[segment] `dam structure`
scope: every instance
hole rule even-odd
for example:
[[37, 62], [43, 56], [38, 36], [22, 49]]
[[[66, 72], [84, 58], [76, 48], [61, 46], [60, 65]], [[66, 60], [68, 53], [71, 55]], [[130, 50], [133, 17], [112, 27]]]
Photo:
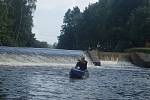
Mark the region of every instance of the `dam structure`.
[[[108, 55], [103, 53], [98, 61], [101, 61], [101, 66], [94, 66], [92, 63], [91, 58], [87, 55], [85, 51], [77, 50], [69, 50], [42, 48], [29, 48], [7, 47], [0, 47], [0, 99], [3, 100], [150, 100], [150, 70], [136, 66], [127, 61], [119, 61], [119, 56], [114, 56]], [[88, 61], [88, 65], [89, 77], [85, 79], [70, 79], [69, 76], [70, 69], [75, 66], [76, 62], [81, 56], [85, 56], [86, 60]], [[121, 58], [124, 56], [120, 56]]]
[[[56, 49], [42, 48], [26, 48], [10, 47], [0, 47], [0, 65], [31, 65], [65, 65], [63, 64], [70, 65], [68, 64], [72, 65], [76, 64], [77, 60], [80, 59], [81, 56], [84, 55], [86, 56], [83, 51], [79, 50], [60, 50]], [[88, 59], [88, 57], [85, 58]]]

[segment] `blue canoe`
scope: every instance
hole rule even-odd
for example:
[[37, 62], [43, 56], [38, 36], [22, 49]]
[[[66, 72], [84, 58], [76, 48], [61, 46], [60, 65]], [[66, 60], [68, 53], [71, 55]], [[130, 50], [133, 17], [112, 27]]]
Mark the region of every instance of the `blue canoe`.
[[80, 70], [75, 68], [72, 68], [70, 71], [69, 76], [70, 74], [70, 78], [85, 78], [89, 76], [88, 71], [87, 70], [83, 71]]

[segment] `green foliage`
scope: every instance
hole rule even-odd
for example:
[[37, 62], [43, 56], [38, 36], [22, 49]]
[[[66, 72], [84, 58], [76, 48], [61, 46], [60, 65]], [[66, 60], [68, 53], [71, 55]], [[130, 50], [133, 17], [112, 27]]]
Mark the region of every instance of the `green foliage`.
[[146, 40], [150, 39], [150, 27], [149, 29], [150, 25], [150, 7], [140, 7], [138, 8], [134, 11], [130, 17], [129, 24], [130, 39], [133, 41], [135, 47], [137, 46], [141, 46], [141, 48], [144, 44], [145, 46], [145, 40]]
[[33, 43], [34, 47], [39, 48], [48, 48], [50, 46], [46, 43], [48, 42], [41, 42], [37, 40], [35, 42], [34, 40], [34, 45]]
[[61, 34], [58, 38], [60, 42], [59, 41], [58, 48], [62, 48], [75, 49], [77, 48], [77, 44], [79, 43], [78, 40], [78, 34], [77, 34], [78, 32], [77, 25], [79, 25], [78, 20], [80, 20], [81, 16], [80, 16], [81, 14], [80, 9], [78, 7], [74, 7], [73, 10], [69, 9], [68, 10], [65, 15], [64, 20], [64, 25], [62, 27]]
[[70, 9], [67, 11], [64, 17], [64, 23], [62, 26], [61, 34], [58, 38], [58, 48], [69, 49], [80, 49], [97, 48], [97, 47], [102, 51], [123, 51], [128, 48], [135, 47], [144, 46], [145, 40], [149, 39], [150, 34], [149, 29], [150, 21], [150, 13], [149, 6], [147, 0], [99, 0], [99, 2], [92, 4], [91, 4], [82, 12], [81, 13], [78, 7], [74, 7], [72, 10]]
[[0, 45], [3, 46], [18, 46], [15, 40], [14, 41], [11, 37], [4, 35], [0, 35]]
[[[35, 6], [36, 0], [0, 0], [0, 40], [1, 44], [0, 45], [5, 46], [16, 46], [31, 47], [43, 47], [41, 46], [42, 44], [44, 48], [45, 47], [47, 47], [47, 43], [38, 41], [35, 38], [35, 34], [32, 33], [33, 21], [33, 12], [35, 11], [36, 5]], [[37, 44], [38, 44], [40, 45], [38, 46]], [[34, 42], [38, 42], [36, 43]]]

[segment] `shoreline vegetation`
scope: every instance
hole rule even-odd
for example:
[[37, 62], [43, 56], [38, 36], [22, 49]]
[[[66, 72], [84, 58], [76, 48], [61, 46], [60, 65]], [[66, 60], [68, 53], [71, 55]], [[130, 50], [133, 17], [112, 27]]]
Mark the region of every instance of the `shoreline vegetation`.
[[[34, 47], [39, 48], [54, 47], [59, 49], [80, 50], [87, 50], [91, 48], [96, 48], [103, 53], [99, 53], [103, 59], [108, 57], [108, 55], [114, 56], [109, 60], [116, 60], [118, 56], [115, 52], [134, 54], [133, 56], [138, 56], [136, 57], [130, 57], [136, 61], [135, 62], [141, 61], [145, 62], [146, 56], [149, 60], [150, 48], [150, 33], [150, 4], [149, 0], [117, 0], [119, 1], [113, 0], [99, 0], [98, 2], [88, 5], [82, 13], [77, 6], [72, 9], [68, 9], [64, 16], [62, 28], [58, 37], [58, 44], [56, 43], [50, 46], [45, 42], [38, 41], [35, 37], [35, 33], [32, 33], [33, 21], [33, 14], [36, 9], [36, 4], [37, 0], [0, 0], [0, 46], [21, 47]], [[125, 57], [128, 55], [119, 54]], [[114, 55], [112, 55], [108, 52], [114, 53]], [[121, 56], [118, 60], [122, 60]], [[139, 58], [139, 60], [133, 58]]]
[[99, 0], [95, 3], [89, 4], [82, 13], [77, 6], [67, 10], [64, 16], [62, 28], [58, 37], [58, 43], [54, 43], [53, 45], [49, 45], [45, 42], [38, 41], [35, 37], [35, 33], [32, 33], [33, 21], [33, 14], [36, 9], [36, 4], [37, 0], [1, 0], [0, 3], [0, 46], [24, 47], [38, 47], [54, 47], [60, 49], [83, 50], [87, 50], [90, 48], [97, 48], [101, 51], [106, 52], [122, 52], [127, 49], [135, 47], [144, 47], [146, 46], [150, 47], [150, 28], [149, 30], [150, 24], [150, 7], [149, 0], [118, 0], [120, 1], [112, 0]]
[[86, 50], [90, 48], [97, 48], [101, 51], [106, 52], [123, 52], [127, 49], [132, 48], [146, 47], [150, 47], [150, 4], [149, 0], [99, 0], [98, 2], [91, 4], [88, 5], [82, 13], [78, 7], [74, 7], [73, 9], [68, 9], [68, 10], [65, 14], [62, 27], [61, 33], [59, 37], [58, 38], [58, 43], [57, 48], [64, 49], [77, 49]]
[[0, 46], [4, 46], [19, 47], [40, 47], [42, 48], [50, 46], [47, 43], [47, 42], [40, 41], [35, 38], [35, 33], [32, 33], [33, 21], [33, 14], [36, 9], [36, 4], [37, 0], [0, 0]]

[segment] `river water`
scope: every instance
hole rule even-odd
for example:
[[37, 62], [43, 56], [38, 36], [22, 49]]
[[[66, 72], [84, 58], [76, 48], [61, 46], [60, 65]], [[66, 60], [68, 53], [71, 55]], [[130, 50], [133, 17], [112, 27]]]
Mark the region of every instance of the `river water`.
[[[15, 64], [16, 60], [9, 60], [9, 64], [4, 65], [4, 62], [0, 67], [0, 100], [111, 100], [150, 100], [150, 69], [140, 68], [131, 64], [127, 62], [119, 62], [104, 61], [101, 66], [88, 65], [89, 74], [90, 74], [89, 78], [80, 80], [81, 79], [69, 79], [69, 73], [70, 69], [75, 65], [69, 63], [76, 62], [74, 57], [71, 56], [73, 55], [77, 57], [83, 54], [81, 51], [69, 51], [60, 50], [56, 53], [62, 56], [61, 51], [63, 52], [64, 59], [72, 59], [68, 62], [61, 64], [60, 63], [56, 64], [59, 60], [62, 61], [62, 59], [57, 58], [55, 64], [49, 63], [49, 65], [45, 60], [46, 64], [41, 60], [38, 59], [40, 65], [34, 65], [28, 65], [32, 63], [30, 61], [27, 66], [27, 58], [24, 58], [24, 62], [20, 61], [19, 65]], [[23, 50], [23, 51], [17, 48], [18, 52], [13, 54], [13, 49], [9, 54], [20, 56], [20, 59], [23, 59], [23, 56], [17, 54], [21, 51], [24, 52], [29, 49]], [[10, 48], [7, 48], [7, 52], [4, 53], [3, 57], [0, 58], [0, 60], [11, 57], [7, 55]], [[27, 56], [36, 56], [32, 52]], [[30, 49], [35, 52], [35, 49]], [[53, 52], [50, 50], [53, 55], [55, 50]], [[6, 50], [0, 49], [4, 52]], [[45, 51], [43, 48], [41, 52]], [[46, 54], [49, 52], [50, 51], [46, 51]], [[69, 56], [69, 58], [66, 57]], [[41, 58], [44, 56], [40, 57]], [[50, 61], [52, 60], [47, 60]], [[54, 59], [53, 62], [54, 63]], [[22, 66], [21, 63], [22, 62]]]

